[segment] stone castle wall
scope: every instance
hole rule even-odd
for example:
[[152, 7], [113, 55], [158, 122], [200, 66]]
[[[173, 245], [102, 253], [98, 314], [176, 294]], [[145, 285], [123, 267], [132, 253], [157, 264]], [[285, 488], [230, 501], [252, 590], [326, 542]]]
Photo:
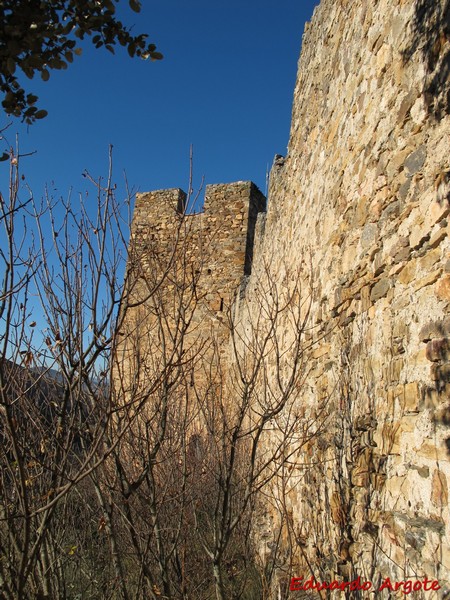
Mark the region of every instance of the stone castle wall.
[[[133, 251], [144, 260], [150, 242], [157, 251], [159, 260], [166, 264], [171, 260], [175, 242], [179, 245], [183, 255], [187, 254], [205, 274], [202, 280], [206, 301], [213, 312], [224, 311], [234, 299], [234, 295], [244, 276], [250, 273], [253, 256], [253, 240], [258, 212], [266, 211], [266, 199], [252, 182], [239, 182], [226, 185], [206, 185], [205, 198], [202, 212], [197, 214], [186, 214], [186, 193], [179, 189], [167, 190], [138, 194], [133, 219], [132, 239]], [[208, 286], [206, 275], [208, 275], [210, 284]]]
[[[266, 208], [266, 199], [252, 182], [238, 182], [228, 185], [207, 185], [202, 213], [191, 214], [186, 193], [179, 189], [162, 190], [137, 195], [133, 219], [129, 251], [125, 319], [121, 329], [121, 340], [118, 351], [120, 371], [127, 388], [143, 364], [148, 376], [142, 383], [144, 389], [155, 376], [155, 356], [161, 369], [167, 360], [174, 361], [174, 343], [191, 361], [196, 354], [196, 372], [207, 368], [212, 356], [217, 352], [224, 355], [227, 330], [226, 315], [243, 281], [250, 273], [253, 256], [253, 245], [257, 216]], [[165, 337], [164, 350], [160, 337]]]
[[[198, 313], [205, 335], [219, 322], [218, 313], [231, 303], [245, 278], [235, 310], [243, 331], [254, 316], [256, 288], [267, 279], [281, 291], [290, 287], [301, 289], [311, 308], [305, 338], [308, 348], [304, 382], [295, 399], [300, 411], [317, 418], [309, 440], [300, 446], [282, 486], [283, 515], [270, 507], [261, 518], [265, 530], [260, 542], [263, 556], [270, 557], [279, 524], [283, 522], [283, 540], [294, 558], [284, 571], [284, 578], [314, 575], [318, 581], [345, 580], [359, 576], [376, 587], [388, 576], [394, 581], [427, 577], [440, 582], [440, 592], [415, 592], [417, 598], [443, 597], [450, 586], [450, 519], [448, 497], [450, 474], [450, 260], [449, 193], [450, 166], [449, 3], [445, 0], [322, 0], [305, 31], [294, 98], [291, 134], [287, 157], [275, 161], [271, 175], [267, 215], [259, 218], [266, 202], [251, 183], [207, 187], [204, 214], [186, 218], [189, 261], [201, 261], [201, 287], [206, 308]], [[184, 202], [184, 195], [174, 190], [138, 196], [132, 234], [139, 244], [147, 244], [151, 236], [162, 250], [159, 261], [169, 260], [177, 208]], [[288, 346], [293, 335], [288, 322], [279, 322], [280, 338]], [[209, 249], [199, 259], [198, 249]]]
[[297, 477], [291, 477], [285, 492], [292, 517], [291, 540], [299, 556], [294, 575], [309, 577], [311, 564], [317, 579], [348, 578], [358, 575], [376, 585], [388, 576], [397, 581], [427, 577], [440, 580], [443, 589], [450, 586], [450, 520], [448, 497], [450, 474], [450, 362], [450, 279], [449, 200], [450, 154], [449, 2], [405, 0], [322, 0], [305, 32], [295, 91], [290, 141], [286, 159], [273, 165], [266, 221], [241, 314], [251, 314], [252, 287], [266, 274], [268, 264], [281, 287], [284, 273], [293, 273], [307, 255], [310, 267], [301, 271], [312, 288], [311, 332], [312, 347], [308, 383], [298, 397], [299, 404], [318, 408], [326, 402], [330, 410], [316, 437], [298, 460]]

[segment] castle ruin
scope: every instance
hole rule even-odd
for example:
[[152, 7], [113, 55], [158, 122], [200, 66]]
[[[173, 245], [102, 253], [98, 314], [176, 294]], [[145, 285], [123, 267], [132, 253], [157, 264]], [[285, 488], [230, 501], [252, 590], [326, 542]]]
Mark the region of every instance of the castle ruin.
[[[131, 246], [141, 257], [152, 248], [163, 271], [173, 265], [173, 236], [184, 236], [183, 252], [196, 285], [196, 341], [214, 336], [226, 355], [227, 336], [222, 324], [227, 309], [233, 310], [243, 331], [255, 315], [254, 292], [262, 280], [271, 280], [279, 291], [293, 285], [294, 272], [310, 302], [308, 329], [308, 377], [295, 399], [299, 408], [324, 417], [316, 434], [302, 449], [283, 485], [284, 503], [289, 518], [282, 538], [293, 552], [289, 575], [309, 577], [311, 567], [317, 581], [361, 579], [372, 583], [372, 592], [388, 577], [395, 582], [425, 578], [438, 581], [440, 590], [416, 591], [417, 597], [443, 597], [450, 588], [450, 519], [449, 508], [450, 454], [450, 225], [450, 53], [449, 4], [447, 0], [322, 0], [305, 30], [295, 91], [288, 153], [284, 161], [276, 161], [271, 172], [267, 211], [264, 197], [251, 182], [207, 186], [204, 213], [191, 216], [184, 211], [185, 194], [175, 189], [139, 195], [136, 203]], [[268, 558], [278, 524], [273, 507], [261, 514], [260, 550]], [[282, 320], [276, 324], [287, 348], [292, 341], [293, 331]], [[140, 345], [146, 345], [145, 317], [138, 326]]]

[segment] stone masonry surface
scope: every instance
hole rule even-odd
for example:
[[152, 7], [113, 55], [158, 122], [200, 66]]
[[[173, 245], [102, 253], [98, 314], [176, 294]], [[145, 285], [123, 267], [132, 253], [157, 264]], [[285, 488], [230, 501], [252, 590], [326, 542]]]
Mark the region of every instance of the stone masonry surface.
[[[256, 217], [264, 208], [264, 198], [250, 182], [208, 187], [204, 214], [191, 217], [204, 225], [212, 252], [205, 267], [213, 279], [205, 295], [215, 318], [246, 278], [236, 306], [242, 328], [252, 316], [252, 294], [260, 280], [271, 276], [281, 290], [298, 272], [312, 303], [309, 336], [311, 346], [308, 382], [298, 393], [298, 407], [326, 420], [298, 456], [298, 462], [283, 487], [291, 525], [284, 541], [290, 542], [295, 557], [290, 575], [308, 575], [311, 564], [317, 580], [326, 581], [334, 578], [349, 581], [356, 575], [377, 585], [387, 576], [396, 581], [425, 577], [439, 580], [440, 592], [414, 592], [416, 598], [444, 597], [450, 589], [450, 524], [448, 484], [450, 480], [450, 227], [448, 222], [450, 189], [450, 61], [449, 2], [445, 0], [322, 0], [305, 30], [294, 97], [290, 140], [286, 160], [276, 160], [271, 173], [267, 215]], [[142, 239], [156, 229], [161, 233], [173, 217], [174, 203], [183, 202], [182, 192], [171, 190], [138, 197], [132, 234]], [[276, 535], [277, 513], [268, 508], [261, 518], [266, 534], [260, 537], [260, 554], [270, 558], [271, 541]]]

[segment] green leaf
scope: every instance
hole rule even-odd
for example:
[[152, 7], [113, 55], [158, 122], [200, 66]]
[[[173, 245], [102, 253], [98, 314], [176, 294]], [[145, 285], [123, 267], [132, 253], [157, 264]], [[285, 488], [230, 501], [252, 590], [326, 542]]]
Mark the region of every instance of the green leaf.
[[34, 69], [26, 66], [27, 65], [22, 65], [22, 69], [24, 73], [29, 79], [33, 79], [34, 75]]
[[48, 70], [47, 69], [43, 69], [41, 72], [41, 77], [43, 81], [48, 81], [50, 77], [50, 74]]
[[31, 105], [35, 104], [38, 99], [37, 95], [29, 94], [27, 96], [27, 104], [31, 106]]
[[37, 119], [40, 119], [45, 118], [48, 114], [49, 113], [45, 110], [39, 110], [35, 113], [34, 117]]
[[25, 59], [23, 62], [29, 67], [38, 69], [42, 68], [44, 62], [41, 57], [34, 54]]
[[141, 2], [138, 0], [129, 0], [129, 4], [131, 8], [134, 12], [139, 13], [141, 9]]
[[129, 56], [133, 58], [136, 52], [136, 44], [133, 42], [131, 42], [128, 46], [128, 52]]
[[14, 74], [16, 67], [16, 62], [12, 57], [8, 57], [7, 62], [7, 68], [10, 74]]

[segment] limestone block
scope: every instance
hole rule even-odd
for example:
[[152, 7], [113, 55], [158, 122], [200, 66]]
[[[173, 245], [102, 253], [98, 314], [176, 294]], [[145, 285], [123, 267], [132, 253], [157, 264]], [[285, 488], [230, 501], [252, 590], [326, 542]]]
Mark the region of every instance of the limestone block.
[[[414, 90], [406, 94], [403, 98], [400, 105], [397, 115], [397, 122], [402, 123], [408, 115], [417, 97], [417, 92]], [[397, 60], [394, 65], [394, 74], [397, 67]]]
[[345, 248], [342, 258], [342, 268], [343, 272], [346, 272], [353, 268], [356, 262], [357, 248], [355, 244], [351, 244]]
[[397, 279], [396, 278], [396, 277], [404, 268], [408, 263], [405, 261], [395, 264], [389, 269], [388, 273], [388, 277]]
[[[438, 248], [434, 248], [433, 250], [429, 250], [419, 261], [420, 268], [424, 271], [430, 271], [433, 266], [440, 261], [441, 255], [441, 250]], [[430, 243], [429, 242], [429, 247], [432, 247]]]
[[433, 473], [432, 481], [431, 502], [438, 508], [442, 508], [448, 505], [448, 485], [446, 475], [439, 469], [435, 469]]
[[409, 334], [409, 327], [407, 323], [402, 319], [398, 319], [394, 321], [392, 328], [392, 335], [395, 337], [407, 337]]
[[[393, 447], [396, 434], [396, 429], [391, 423], [385, 422], [381, 429], [376, 430], [373, 437], [374, 441], [382, 454], [393, 454]], [[380, 414], [377, 414], [378, 418], [381, 418], [382, 414], [380, 409]]]
[[414, 412], [418, 410], [420, 397], [418, 384], [417, 382], [413, 382], [404, 385], [404, 389], [403, 404], [404, 410]]
[[443, 440], [437, 443], [433, 443], [432, 441], [426, 440], [421, 446], [416, 448], [416, 451], [418, 455], [431, 461], [450, 461], [450, 456], [447, 447]]
[[436, 283], [435, 289], [435, 293], [437, 297], [441, 300], [450, 301], [450, 275], [446, 274]]
[[375, 490], [379, 492], [384, 488], [386, 480], [387, 480], [387, 475], [383, 473], [371, 472], [370, 475], [370, 482], [374, 489]]
[[[433, 387], [426, 387], [424, 394], [424, 404], [425, 408], [435, 410], [440, 404], [442, 400], [442, 396], [439, 390], [438, 390]], [[436, 420], [440, 419], [439, 418], [439, 414], [435, 413], [436, 415]]]
[[442, 406], [442, 401], [447, 402], [450, 398], [450, 386], [446, 385], [442, 390], [430, 386], [425, 388], [424, 393], [424, 406], [428, 409], [432, 409], [434, 416], [434, 420], [437, 422], [441, 422], [446, 425], [450, 424], [450, 414], [448, 413], [449, 405]]
[[445, 228], [441, 228], [434, 232], [431, 236], [431, 237], [429, 241], [429, 247], [431, 248], [435, 248], [446, 238], [448, 234], [446, 229]]
[[450, 211], [450, 205], [448, 201], [432, 201], [429, 207], [429, 213], [431, 220], [432, 225], [441, 221], [449, 215]]
[[[392, 170], [391, 174], [392, 176], [396, 174], [404, 164], [405, 160], [411, 153], [411, 148], [405, 148], [392, 156], [389, 166], [390, 166]], [[389, 175], [389, 170], [388, 173]]]
[[393, 258], [394, 263], [398, 263], [400, 262], [407, 261], [409, 258], [411, 251], [409, 247], [405, 247], [407, 248], [403, 248], [396, 253]]
[[[407, 497], [409, 494], [409, 483], [405, 476], [392, 476], [387, 479], [385, 486], [385, 490], [393, 497], [396, 498]], [[392, 519], [390, 516], [386, 517], [392, 522], [391, 528], [393, 526]], [[399, 535], [401, 530], [397, 530]], [[388, 526], [387, 524], [382, 527]]]
[[360, 199], [353, 214], [353, 227], [360, 227], [364, 225], [366, 221], [368, 213], [369, 203], [369, 197], [364, 195]]
[[407, 178], [400, 186], [398, 191], [398, 195], [401, 200], [405, 200], [407, 198], [411, 185], [411, 178]]
[[430, 378], [434, 381], [438, 382], [439, 386], [445, 385], [450, 382], [450, 363], [440, 364], [434, 363], [430, 370]]
[[382, 278], [372, 287], [370, 297], [371, 301], [374, 302], [384, 297], [388, 292], [391, 286], [391, 280], [387, 278]]
[[420, 467], [416, 465], [410, 465], [410, 468], [415, 470], [418, 474], [421, 477], [426, 479], [430, 476], [430, 471], [429, 467], [425, 466]]
[[386, 70], [387, 66], [391, 63], [392, 59], [392, 48], [389, 44], [384, 43], [379, 50], [377, 54], [376, 61], [377, 70], [383, 72]]
[[[400, 215], [401, 209], [401, 204], [399, 200], [392, 200], [384, 209], [379, 220], [384, 221], [393, 221]], [[387, 187], [379, 193], [384, 193], [386, 201], [389, 197], [389, 191]]]
[[411, 176], [420, 171], [424, 164], [427, 156], [426, 146], [422, 145], [409, 155], [404, 162], [404, 166], [407, 171]]
[[421, 95], [416, 101], [412, 107], [410, 113], [412, 119], [416, 124], [420, 124], [424, 122], [427, 117], [428, 113], [426, 105], [424, 100]]
[[360, 240], [362, 248], [367, 248], [373, 245], [376, 241], [378, 237], [378, 226], [373, 223], [367, 223], [363, 229]]
[[416, 224], [412, 229], [409, 240], [410, 241], [410, 245], [412, 249], [418, 249], [428, 240], [430, 236], [430, 232], [428, 227], [424, 222]]
[[439, 339], [433, 339], [428, 342], [426, 348], [426, 357], [429, 361], [436, 362], [444, 360], [448, 357], [450, 347], [448, 338], [441, 338]]
[[415, 277], [416, 273], [417, 265], [417, 261], [413, 260], [408, 262], [402, 270], [397, 279], [402, 285], [407, 285], [411, 283]]
[[356, 487], [366, 488], [369, 482], [370, 478], [370, 472], [371, 448], [365, 448], [363, 452], [359, 455], [355, 465], [351, 473], [351, 483]]
[[420, 279], [414, 283], [414, 291], [416, 292], [427, 286], [431, 285], [436, 282], [439, 278], [441, 274], [441, 269], [439, 269], [432, 272], [428, 275]]

